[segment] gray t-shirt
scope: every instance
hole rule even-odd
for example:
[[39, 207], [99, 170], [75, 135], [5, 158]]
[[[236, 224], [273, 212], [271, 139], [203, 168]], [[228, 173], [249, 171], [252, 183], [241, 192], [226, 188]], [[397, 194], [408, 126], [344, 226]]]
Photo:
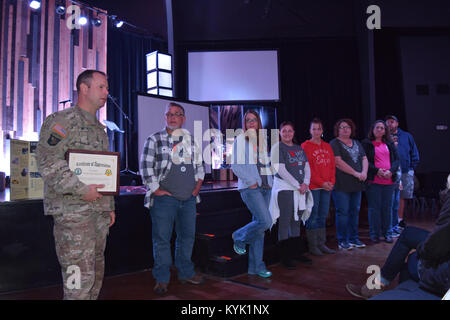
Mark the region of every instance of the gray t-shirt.
[[[366, 155], [364, 150], [362, 146], [359, 141], [352, 139], [352, 146], [350, 147], [346, 145], [338, 139], [336, 138], [329, 142], [333, 150], [335, 156], [339, 156], [342, 160], [356, 171], [361, 172], [362, 170], [362, 160]], [[362, 191], [364, 186], [364, 182], [361, 182], [359, 179], [336, 168], [336, 175], [335, 190], [343, 192], [357, 192]]]
[[[196, 185], [194, 168], [192, 163], [187, 164], [182, 161], [178, 165], [173, 161], [171, 168], [165, 178], [160, 183], [160, 189], [166, 191], [170, 192], [174, 198], [182, 201], [187, 200], [192, 196], [192, 192]], [[183, 155], [180, 153], [178, 158], [182, 159]], [[182, 152], [182, 149], [179, 150]]]
[[[279, 163], [285, 164], [286, 169], [301, 185], [304, 181], [305, 173], [305, 166], [307, 161], [307, 157], [303, 149], [299, 145], [295, 144], [293, 146], [289, 146], [280, 141], [279, 146]], [[277, 172], [276, 177], [282, 179]]]

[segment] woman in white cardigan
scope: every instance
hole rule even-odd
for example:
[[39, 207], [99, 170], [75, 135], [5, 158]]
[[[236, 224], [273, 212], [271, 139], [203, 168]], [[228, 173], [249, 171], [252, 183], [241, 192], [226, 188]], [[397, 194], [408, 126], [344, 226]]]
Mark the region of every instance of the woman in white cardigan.
[[281, 259], [282, 264], [288, 269], [295, 269], [294, 254], [300, 249], [295, 245], [300, 236], [300, 221], [305, 222], [309, 217], [313, 203], [311, 192], [309, 191], [310, 173], [310, 169], [306, 155], [302, 148], [296, 141], [294, 135], [294, 125], [288, 121], [280, 124], [280, 135], [281, 141], [272, 147], [271, 160], [273, 168], [276, 173], [272, 189], [270, 211], [274, 223], [278, 218], [278, 237]]

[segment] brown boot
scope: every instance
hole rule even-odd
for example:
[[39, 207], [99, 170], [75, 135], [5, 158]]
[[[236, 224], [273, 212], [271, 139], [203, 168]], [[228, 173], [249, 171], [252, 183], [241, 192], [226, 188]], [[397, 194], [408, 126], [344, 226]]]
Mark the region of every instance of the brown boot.
[[316, 229], [308, 230], [307, 228], [306, 232], [308, 244], [309, 252], [313, 255], [318, 256], [322, 256], [323, 254], [321, 250], [317, 247], [318, 241], [318, 230], [320, 229]]
[[326, 239], [326, 229], [324, 228], [320, 228], [322, 229], [316, 229], [318, 230], [317, 233], [318, 240], [317, 245], [318, 249], [323, 253], [328, 254], [332, 254], [336, 253], [336, 251], [329, 248], [325, 245]]

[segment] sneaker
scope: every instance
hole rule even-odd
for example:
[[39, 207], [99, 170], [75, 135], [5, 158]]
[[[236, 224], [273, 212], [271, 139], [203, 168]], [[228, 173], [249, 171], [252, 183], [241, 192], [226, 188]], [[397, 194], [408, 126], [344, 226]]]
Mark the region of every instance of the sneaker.
[[163, 294], [167, 293], [168, 289], [167, 290], [168, 284], [166, 283], [156, 283], [155, 287], [153, 289], [154, 292], [159, 295], [163, 295]]
[[349, 245], [353, 247], [362, 248], [366, 247], [366, 245], [358, 239], [357, 240], [351, 241], [350, 240]]
[[391, 236], [386, 236], [385, 238], [385, 242], [388, 243], [393, 243], [393, 240]]
[[346, 284], [346, 290], [352, 295], [359, 298], [366, 299], [372, 298], [373, 296], [377, 295], [386, 290], [386, 286], [383, 286], [379, 289], [369, 289], [366, 285], [360, 286], [355, 285], [351, 284]]
[[396, 226], [393, 228], [393, 232], [394, 231], [399, 234], [401, 234], [401, 232], [402, 232], [404, 228], [398, 227], [400, 226]]
[[197, 274], [192, 277], [188, 279], [180, 279], [180, 282], [184, 284], [185, 283], [187, 283], [195, 285], [199, 285], [204, 283], [205, 282], [205, 278], [202, 276], [198, 274]]
[[377, 237], [372, 237], [370, 238], [372, 242], [372, 243], [377, 244], [380, 242], [379, 238]]
[[246, 249], [244, 248], [242, 248], [238, 246], [235, 243], [233, 246], [234, 251], [239, 255], [243, 255], [246, 254]]
[[349, 243], [345, 242], [339, 242], [338, 244], [338, 248], [344, 250], [351, 250], [353, 248]]
[[401, 220], [398, 225], [399, 227], [404, 228], [406, 227], [406, 222], [405, 224], [404, 220]]
[[[272, 272], [268, 270], [264, 270], [256, 274], [257, 275], [260, 277], [265, 278], [267, 278], [271, 276], [272, 274]], [[254, 273], [250, 273], [248, 274], [255, 275]]]
[[394, 238], [398, 238], [400, 235], [401, 234], [397, 231], [393, 229], [391, 233], [391, 237]]

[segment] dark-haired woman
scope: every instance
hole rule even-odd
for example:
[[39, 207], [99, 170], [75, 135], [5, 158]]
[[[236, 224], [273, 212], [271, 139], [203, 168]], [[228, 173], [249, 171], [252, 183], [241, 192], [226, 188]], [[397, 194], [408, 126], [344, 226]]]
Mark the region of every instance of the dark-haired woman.
[[366, 192], [368, 207], [369, 232], [371, 241], [378, 244], [380, 236], [383, 236], [385, 241], [389, 244], [393, 242], [391, 235], [391, 215], [394, 186], [398, 169], [400, 162], [397, 150], [394, 144], [389, 138], [388, 128], [383, 120], [377, 120], [371, 127], [367, 139], [362, 141], [369, 164]]
[[333, 150], [329, 144], [322, 140], [323, 128], [322, 122], [316, 118], [310, 123], [310, 129], [311, 139], [304, 142], [301, 145], [307, 156], [311, 171], [310, 189], [313, 195], [314, 203], [310, 218], [306, 221], [306, 230], [308, 242], [309, 252], [314, 255], [318, 255], [334, 253], [336, 252], [326, 246], [326, 220], [328, 216], [331, 192], [333, 190], [335, 182], [335, 162]]
[[335, 125], [334, 130], [335, 138], [330, 143], [334, 153], [336, 166], [336, 178], [335, 187], [332, 194], [336, 210], [336, 226], [338, 245], [339, 249], [348, 250], [354, 247], [362, 248], [366, 245], [360, 241], [358, 235], [358, 229], [359, 213], [361, 201], [361, 193], [364, 187], [364, 182], [367, 177], [368, 163], [365, 152], [360, 142], [354, 139], [356, 127], [351, 119], [341, 119]]
[[281, 141], [272, 147], [271, 161], [276, 173], [274, 179], [272, 191], [272, 196], [270, 204], [270, 211], [274, 223], [278, 217], [278, 238], [282, 265], [288, 269], [295, 269], [295, 256], [299, 249], [296, 245], [300, 236], [300, 221], [305, 222], [311, 211], [313, 204], [313, 200], [312, 195], [308, 189], [310, 181], [310, 170], [306, 154], [297, 142], [295, 138], [295, 132], [293, 123], [287, 121], [280, 124], [280, 135]]
[[261, 121], [258, 113], [253, 110], [248, 110], [244, 116], [244, 133], [236, 137], [233, 147], [233, 163], [231, 166], [233, 172], [238, 178], [238, 189], [243, 200], [252, 215], [252, 221], [234, 232], [232, 236], [234, 243], [233, 247], [236, 253], [242, 255], [247, 252], [246, 245], [249, 245], [248, 270], [248, 274], [257, 275], [263, 278], [271, 277], [272, 273], [267, 269], [263, 260], [265, 231], [271, 227], [272, 221], [269, 210], [269, 206], [271, 193], [272, 179], [270, 164], [270, 159], [267, 150], [267, 143], [260, 138], [260, 131], [262, 127]]

